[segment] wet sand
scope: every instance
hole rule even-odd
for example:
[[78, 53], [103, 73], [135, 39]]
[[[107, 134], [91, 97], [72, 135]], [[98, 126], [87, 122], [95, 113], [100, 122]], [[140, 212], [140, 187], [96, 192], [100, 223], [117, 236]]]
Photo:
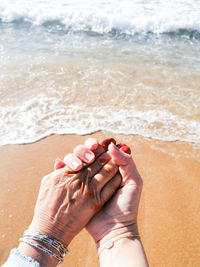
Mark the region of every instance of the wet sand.
[[[144, 184], [139, 213], [139, 225], [140, 233], [146, 252], [150, 266], [197, 267], [200, 263], [200, 207], [199, 203], [200, 187], [200, 148], [195, 147], [191, 144], [180, 142], [163, 142], [137, 136], [121, 136], [100, 132], [93, 135], [99, 139], [110, 136], [114, 136], [130, 145], [133, 152], [133, 156], [139, 171], [143, 178]], [[63, 158], [65, 154], [71, 152], [76, 145], [83, 142], [88, 136], [65, 135], [59, 136], [54, 135], [32, 144], [24, 145], [12, 145], [0, 147], [0, 261], [1, 265], [8, 256], [10, 249], [17, 246], [18, 240], [31, 221], [34, 207], [41, 179], [46, 174], [52, 171], [55, 158], [59, 157]], [[94, 243], [92, 239], [84, 229], [71, 243], [69, 249], [69, 253], [62, 266], [93, 267], [98, 266], [98, 259]]]

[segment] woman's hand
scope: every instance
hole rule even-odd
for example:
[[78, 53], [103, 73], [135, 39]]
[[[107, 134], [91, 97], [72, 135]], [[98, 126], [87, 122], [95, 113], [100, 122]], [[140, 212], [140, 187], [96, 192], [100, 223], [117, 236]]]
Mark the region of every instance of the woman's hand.
[[[93, 139], [86, 141], [85, 145], [81, 145], [75, 148], [74, 152], [67, 155], [63, 160], [56, 160], [54, 167], [55, 171], [43, 178], [35, 208], [34, 216], [31, 224], [29, 230], [39, 232], [50, 236], [62, 242], [67, 246], [76, 234], [85, 226], [99, 246], [111, 238], [120, 237], [127, 233], [137, 234], [137, 213], [142, 185], [142, 181], [131, 157], [122, 151], [130, 152], [128, 147], [124, 146], [119, 149], [113, 144], [110, 144], [107, 153], [107, 146], [114, 139], [108, 139], [100, 145]], [[126, 240], [117, 244], [111, 254], [102, 253], [100, 264], [102, 266], [110, 266], [113, 262], [117, 267], [128, 261], [131, 267], [135, 261], [135, 266], [147, 266], [147, 261], [140, 242], [132, 243]], [[57, 260], [44, 252], [21, 242], [17, 250], [24, 254], [39, 262], [43, 266], [55, 267], [57, 264]], [[123, 252], [119, 260], [119, 250]]]
[[[35, 208], [34, 216], [31, 224], [29, 230], [40, 232], [53, 237], [68, 245], [73, 238], [89, 221], [94, 215], [105, 203], [113, 194], [117, 189], [121, 182], [121, 177], [118, 172], [118, 168], [113, 162], [108, 152], [104, 153], [104, 149], [94, 143], [91, 147], [86, 141], [87, 146], [83, 145], [76, 147], [73, 154], [68, 154], [63, 161], [56, 160], [55, 168], [57, 168], [60, 163], [63, 167], [56, 170], [43, 178]], [[100, 156], [94, 161], [95, 156], [91, 149], [95, 149], [95, 154]]]
[[133, 161], [131, 156], [121, 151], [114, 144], [110, 144], [108, 150], [109, 155], [112, 157], [112, 162], [119, 166], [119, 170], [122, 177], [121, 187], [116, 193], [104, 206], [90, 221], [86, 227], [88, 231], [93, 237], [95, 241], [99, 245], [98, 241], [105, 240], [128, 233], [132, 233], [134, 235], [138, 235], [137, 222], [137, 216], [138, 208], [142, 186], [142, 180]]

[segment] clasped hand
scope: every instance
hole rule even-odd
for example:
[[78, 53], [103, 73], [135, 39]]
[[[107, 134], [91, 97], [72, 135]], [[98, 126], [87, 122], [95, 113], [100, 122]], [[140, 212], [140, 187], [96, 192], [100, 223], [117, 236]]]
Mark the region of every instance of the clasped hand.
[[67, 155], [63, 161], [57, 160], [54, 166], [56, 170], [43, 178], [35, 208], [33, 219], [31, 224], [29, 230], [40, 232], [51, 236], [61, 241], [66, 245], [70, 243], [74, 236], [78, 234], [82, 228], [86, 227], [88, 231], [97, 243], [108, 234], [121, 230], [122, 232], [131, 231], [137, 234], [137, 213], [142, 185], [142, 181], [133, 161], [131, 156], [123, 152], [112, 143], [109, 146], [107, 151], [93, 139], [90, 138], [82, 145], [77, 146], [72, 153]]

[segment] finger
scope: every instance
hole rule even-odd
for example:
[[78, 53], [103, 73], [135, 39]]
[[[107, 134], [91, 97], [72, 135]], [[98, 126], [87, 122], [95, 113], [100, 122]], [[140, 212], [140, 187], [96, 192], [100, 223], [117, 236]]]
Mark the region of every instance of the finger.
[[101, 141], [99, 145], [97, 141], [97, 140], [93, 138], [89, 138], [85, 141], [85, 145], [78, 145], [73, 151], [76, 156], [81, 160], [87, 164], [91, 164], [94, 160], [108, 149], [108, 145], [112, 142], [116, 144], [116, 141], [112, 138], [108, 138]]
[[97, 149], [92, 152], [95, 154], [95, 158], [96, 158], [101, 155], [101, 154], [105, 152], [105, 149], [100, 145], [98, 145]]
[[[116, 145], [116, 141], [112, 138], [108, 138], [103, 140], [98, 144], [97, 140], [93, 138], [88, 138], [85, 142], [85, 147], [84, 145], [80, 145], [75, 148], [75, 156], [86, 163], [89, 164], [94, 161], [93, 155], [92, 153], [91, 155], [89, 150], [92, 150], [96, 158], [106, 151], [107, 150], [110, 143], [112, 142]], [[71, 156], [71, 154], [69, 154], [65, 156], [64, 161], [60, 160], [61, 159], [56, 159], [54, 165], [54, 170], [62, 168], [66, 166], [66, 163], [70, 170], [76, 171], [80, 170], [83, 166], [84, 165], [79, 162], [81, 161], [77, 161], [77, 158]]]
[[[102, 167], [104, 165], [111, 159], [111, 157], [108, 152], [104, 152], [104, 149], [100, 146], [99, 145], [95, 153], [100, 154], [94, 162], [88, 166], [86, 165], [84, 166], [82, 161], [74, 154], [72, 153], [68, 154], [65, 156], [63, 161], [59, 160], [65, 164], [66, 164], [65, 169], [71, 171], [79, 171], [84, 167], [88, 169], [84, 170], [88, 173], [87, 177], [90, 178], [94, 176]], [[62, 167], [62, 163], [58, 163], [61, 164]]]
[[98, 148], [98, 144], [99, 145], [97, 140], [93, 138], [89, 138], [85, 140], [85, 145], [92, 151], [94, 151]]
[[95, 161], [95, 162], [88, 166], [86, 166], [76, 174], [80, 176], [78, 176], [82, 183], [81, 188], [81, 192], [83, 192], [83, 194], [88, 196], [89, 195], [95, 198], [98, 204], [99, 202], [100, 204], [100, 192], [102, 188], [109, 180], [113, 178], [118, 170], [118, 166], [115, 165], [111, 159], [111, 157], [108, 152], [104, 152], [103, 154], [98, 157]]
[[64, 167], [67, 165], [60, 159], [56, 159], [54, 165], [54, 170], [56, 170]]
[[82, 161], [88, 164], [92, 163], [95, 159], [95, 156], [93, 152], [85, 145], [78, 145], [74, 150], [73, 152], [76, 156], [77, 157]]
[[104, 165], [101, 169], [91, 180], [91, 186], [96, 186], [99, 191], [105, 186], [105, 184], [109, 182], [116, 174], [118, 170], [118, 166], [115, 165], [111, 159], [109, 162]]
[[121, 176], [118, 172], [103, 188], [100, 195], [102, 204], [105, 204], [112, 196], [117, 190], [120, 187], [121, 183]]
[[107, 152], [102, 153], [92, 164], [89, 164], [91, 165], [84, 167], [87, 169], [88, 177], [88, 178], [92, 178], [95, 175], [101, 170], [103, 166], [111, 160], [111, 157], [109, 153]]
[[120, 150], [128, 154], [131, 154], [131, 151], [130, 146], [129, 148], [126, 144], [122, 143], [120, 143], [116, 145], [119, 149], [120, 147]]
[[112, 156], [113, 160], [116, 164], [120, 166], [125, 165], [127, 165], [129, 162], [131, 158], [132, 157], [128, 154], [119, 149], [119, 148], [112, 143], [111, 143], [108, 148], [108, 150]]
[[122, 176], [123, 185], [126, 183], [132, 182], [141, 183], [142, 181], [142, 180], [139, 174], [131, 156], [131, 155], [128, 154], [122, 151], [113, 144], [110, 144], [108, 150], [112, 158], [113, 162], [119, 166], [119, 169], [120, 173]]
[[[111, 157], [108, 152], [105, 152], [99, 156], [91, 165], [85, 167], [77, 173], [79, 175], [79, 179], [83, 181], [82, 182], [81, 191], [86, 195], [96, 196], [95, 197], [98, 203], [100, 203], [100, 190], [105, 183], [115, 175], [111, 173], [115, 171], [112, 170], [112, 166], [109, 165], [106, 167], [107, 171], [106, 175], [104, 183], [103, 181], [101, 187], [101, 182], [103, 179], [104, 174], [106, 171], [104, 170], [105, 171], [102, 170], [103, 166], [111, 160]], [[111, 172], [110, 176], [108, 177], [108, 172]], [[114, 165], [115, 169], [118, 169], [118, 167]], [[101, 175], [99, 177], [97, 174]], [[93, 177], [96, 175], [96, 178]], [[100, 182], [98, 180], [99, 178]]]
[[97, 157], [103, 153], [108, 150], [108, 147], [111, 142], [113, 142], [115, 145], [116, 143], [115, 139], [111, 138], [107, 138], [99, 142], [99, 144], [97, 148], [95, 148], [97, 149], [93, 151], [95, 155], [95, 157]]
[[109, 144], [114, 143], [112, 144], [116, 144], [116, 140], [113, 138], [107, 138], [105, 139], [101, 141], [100, 140], [100, 144], [105, 150], [109, 150], [108, 149]]
[[72, 153], [67, 154], [64, 158], [64, 162], [69, 169], [73, 171], [79, 171], [83, 166], [83, 165], [82, 161], [78, 158]]

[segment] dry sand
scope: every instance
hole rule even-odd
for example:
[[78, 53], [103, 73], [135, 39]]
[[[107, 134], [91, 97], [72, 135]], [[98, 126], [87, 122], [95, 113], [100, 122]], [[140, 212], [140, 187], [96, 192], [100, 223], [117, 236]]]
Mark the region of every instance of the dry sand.
[[[143, 177], [144, 183], [143, 191], [139, 211], [139, 229], [149, 262], [151, 266], [196, 267], [200, 266], [200, 149], [191, 144], [180, 142], [163, 142], [145, 138], [138, 136], [122, 136], [99, 132], [93, 135], [99, 139], [110, 136], [114, 136], [130, 145], [133, 151], [133, 156], [140, 173]], [[60, 136], [51, 136], [33, 144], [23, 145], [12, 145], [0, 147], [0, 265], [4, 262], [8, 256], [10, 249], [17, 246], [19, 238], [30, 223], [41, 179], [46, 174], [53, 170], [54, 159], [58, 157], [63, 158], [65, 154], [71, 152], [76, 145], [84, 142], [87, 136], [64, 135]], [[62, 266], [85, 267], [93, 267], [98, 266], [98, 259], [94, 243], [92, 239], [84, 229], [71, 243], [69, 249], [70, 251]]]

